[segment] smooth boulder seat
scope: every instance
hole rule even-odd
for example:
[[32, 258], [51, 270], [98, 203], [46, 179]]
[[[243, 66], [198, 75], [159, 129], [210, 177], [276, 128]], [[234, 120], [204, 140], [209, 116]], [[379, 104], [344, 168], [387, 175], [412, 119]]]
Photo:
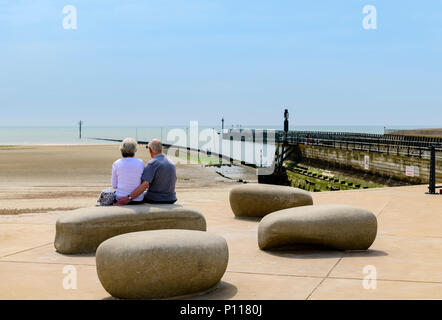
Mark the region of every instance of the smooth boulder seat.
[[184, 296], [199, 293], [203, 293], [212, 288], [220, 281], [226, 270], [228, 262], [228, 248], [225, 239], [220, 236], [205, 232], [185, 230], [158, 230], [130, 233], [117, 236], [107, 240], [98, 247], [96, 254], [96, 266], [99, 279], [105, 290], [113, 296], [118, 298], [133, 299], [158, 299]]
[[312, 205], [313, 201], [311, 195], [306, 191], [296, 188], [285, 186], [262, 184], [247, 184], [232, 188], [230, 192], [229, 199], [232, 210], [237, 217], [262, 217], [270, 213], [284, 209], [301, 206]]
[[332, 248], [340, 250], [365, 250], [369, 248], [376, 238], [377, 230], [377, 221], [376, 217], [372, 212], [358, 207], [343, 205], [319, 205], [294, 208], [279, 211], [268, 215], [261, 220], [258, 229], [258, 242], [260, 249], [267, 249], [290, 246], [291, 245], [318, 245]]
[[66, 254], [91, 253], [96, 251], [97, 247], [104, 241], [115, 236], [126, 233], [139, 231], [163, 229], [185, 229], [206, 231], [206, 222], [204, 216], [195, 209], [174, 204], [142, 204], [140, 205], [91, 207], [78, 209], [62, 216], [56, 221], [56, 233], [54, 245], [58, 252]]

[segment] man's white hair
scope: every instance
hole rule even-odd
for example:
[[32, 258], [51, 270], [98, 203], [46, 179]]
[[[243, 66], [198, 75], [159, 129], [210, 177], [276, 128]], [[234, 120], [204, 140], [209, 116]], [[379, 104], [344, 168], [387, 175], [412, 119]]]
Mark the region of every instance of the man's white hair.
[[120, 150], [123, 156], [123, 157], [134, 156], [137, 151], [137, 142], [132, 138], [127, 138], [123, 140], [120, 146]]
[[162, 151], [162, 145], [161, 141], [157, 139], [154, 139], [149, 142], [148, 147], [149, 148], [151, 149], [153, 153], [161, 153]]

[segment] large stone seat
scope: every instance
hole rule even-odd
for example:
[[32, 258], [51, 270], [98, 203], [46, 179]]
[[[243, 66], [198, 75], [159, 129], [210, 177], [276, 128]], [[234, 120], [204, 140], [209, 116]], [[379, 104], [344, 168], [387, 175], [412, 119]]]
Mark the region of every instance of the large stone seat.
[[306, 191], [296, 188], [284, 186], [261, 184], [248, 184], [235, 187], [230, 191], [229, 199], [232, 210], [237, 217], [262, 217], [270, 213], [284, 209], [301, 206], [312, 205], [313, 201], [311, 195]]
[[217, 235], [199, 231], [181, 230], [158, 230], [130, 233], [117, 236], [107, 240], [98, 247], [96, 254], [96, 264], [98, 276], [105, 290], [114, 297], [130, 299], [156, 299], [183, 296], [204, 292], [214, 287], [221, 279], [225, 272], [228, 262], [228, 248], [225, 239]]
[[358, 207], [343, 205], [320, 205], [316, 206], [309, 206], [287, 209], [272, 213], [263, 218], [260, 223], [258, 229], [258, 244], [261, 249], [266, 249], [296, 245], [318, 245], [341, 250], [364, 250], [369, 248], [376, 238], [377, 230], [377, 221], [376, 217], [372, 212]]
[[150, 204], [141, 204], [143, 205], [113, 206], [91, 207], [78, 209], [62, 216], [56, 221], [56, 233], [54, 245], [58, 252], [67, 254], [88, 253], [94, 252], [102, 242], [114, 236], [126, 233], [139, 231], [163, 229], [185, 229], [206, 231], [206, 222], [204, 217], [201, 213], [194, 209], [175, 204], [171, 205], [167, 204], [156, 205]]

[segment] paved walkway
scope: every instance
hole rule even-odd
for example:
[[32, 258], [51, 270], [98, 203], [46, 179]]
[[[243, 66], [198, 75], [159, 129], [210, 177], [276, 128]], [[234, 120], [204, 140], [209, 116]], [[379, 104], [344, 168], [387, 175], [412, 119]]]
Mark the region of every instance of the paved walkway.
[[[362, 252], [347, 252], [316, 250], [284, 252], [265, 252], [258, 249], [257, 242], [258, 220], [235, 219], [229, 206], [228, 195], [230, 187], [182, 190], [178, 194], [181, 204], [191, 206], [201, 211], [207, 219], [208, 231], [221, 235], [228, 241], [230, 256], [228, 269], [218, 288], [197, 299], [442, 299], [442, 196], [425, 195], [426, 186], [314, 193], [314, 204], [347, 204], [359, 206], [373, 211], [378, 218], [379, 229], [377, 238], [370, 250]], [[0, 299], [105, 299], [110, 297], [100, 284], [96, 272], [94, 255], [64, 255], [56, 253], [53, 244], [55, 233], [55, 221], [63, 212], [48, 214], [34, 214], [15, 216], [0, 216]], [[74, 265], [77, 271], [78, 281], [77, 289], [63, 289], [64, 269], [66, 265]], [[376, 289], [364, 289], [363, 280], [367, 275], [363, 271], [365, 266], [374, 266], [377, 276]]]

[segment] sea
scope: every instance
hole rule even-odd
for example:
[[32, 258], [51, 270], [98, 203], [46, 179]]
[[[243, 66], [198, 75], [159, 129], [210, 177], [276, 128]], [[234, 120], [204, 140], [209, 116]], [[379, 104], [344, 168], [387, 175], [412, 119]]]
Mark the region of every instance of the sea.
[[[82, 129], [82, 137], [80, 140], [78, 126], [54, 127], [17, 127], [0, 127], [0, 145], [68, 145], [91, 144], [102, 144], [107, 142], [96, 140], [93, 138], [123, 139], [126, 137], [132, 137], [140, 141], [145, 140], [149, 141], [153, 138], [166, 139], [169, 132], [174, 129], [190, 130], [187, 126], [168, 127], [120, 127], [114, 126], [110, 127], [100, 126], [84, 126]], [[312, 131], [349, 132], [382, 134], [384, 131], [384, 126], [291, 126], [289, 130]], [[241, 128], [271, 129], [282, 130], [282, 126], [260, 126], [245, 126]], [[211, 129], [220, 132], [220, 127], [200, 126], [198, 130]], [[405, 127], [390, 127], [387, 129], [412, 129], [421, 128], [424, 126]], [[238, 126], [233, 127], [238, 129]]]

